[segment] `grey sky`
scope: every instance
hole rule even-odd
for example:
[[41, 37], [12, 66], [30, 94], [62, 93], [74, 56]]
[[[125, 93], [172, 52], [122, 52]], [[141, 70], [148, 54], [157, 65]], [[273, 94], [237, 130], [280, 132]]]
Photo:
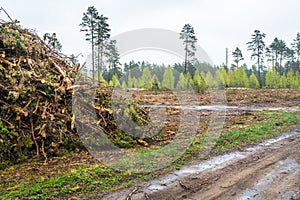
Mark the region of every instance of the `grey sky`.
[[[230, 51], [234, 50], [237, 46], [242, 50], [247, 64], [250, 65], [255, 62], [249, 60], [250, 52], [248, 52], [246, 44], [250, 39], [253, 32], [256, 28], [267, 34], [265, 41], [268, 46], [275, 37], [282, 39], [289, 45], [296, 36], [297, 32], [300, 32], [299, 24], [300, 18], [299, 12], [300, 4], [300, 0], [286, 0], [282, 1], [272, 0], [182, 0], [101, 0], [94, 1], [70, 0], [51, 0], [46, 1], [30, 0], [25, 1], [19, 0], [7, 0], [1, 3], [0, 6], [4, 7], [13, 19], [18, 19], [24, 27], [36, 29], [40, 36], [46, 32], [56, 32], [63, 46], [63, 52], [68, 54], [72, 53], [76, 55], [80, 53], [86, 54], [89, 50], [89, 44], [85, 41], [83, 33], [79, 32], [82, 15], [86, 10], [88, 6], [95, 6], [101, 14], [108, 17], [112, 35], [119, 34], [123, 32], [141, 28], [162, 28], [174, 31], [179, 32], [185, 23], [190, 23], [195, 29], [196, 35], [198, 39], [198, 43], [209, 55], [216, 65], [225, 62], [225, 48], [228, 47]], [[5, 18], [4, 14], [0, 13], [1, 19]]]

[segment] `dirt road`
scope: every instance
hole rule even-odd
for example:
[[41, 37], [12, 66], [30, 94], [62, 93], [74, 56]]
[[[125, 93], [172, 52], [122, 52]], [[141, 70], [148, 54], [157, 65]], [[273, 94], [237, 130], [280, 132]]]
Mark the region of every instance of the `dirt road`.
[[191, 166], [186, 167], [160, 178], [133, 188], [109, 195], [104, 199], [126, 199], [139, 200], [146, 199], [165, 200], [178, 199], [195, 200], [220, 199], [224, 200], [229, 199], [236, 199], [240, 200], [253, 199], [273, 199], [300, 200], [300, 125], [296, 129], [277, 138], [269, 140], [254, 147], [248, 148], [241, 151], [235, 152], [225, 155], [216, 157], [208, 161], [203, 161]]

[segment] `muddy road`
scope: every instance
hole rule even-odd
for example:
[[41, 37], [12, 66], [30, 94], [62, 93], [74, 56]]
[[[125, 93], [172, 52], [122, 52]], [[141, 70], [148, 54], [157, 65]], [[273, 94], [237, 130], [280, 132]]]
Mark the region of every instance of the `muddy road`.
[[300, 200], [300, 125], [294, 130], [284, 134], [280, 137], [268, 140], [258, 145], [224, 155], [216, 157], [208, 161], [202, 161], [194, 165], [185, 167], [172, 173], [146, 183], [143, 183], [133, 188], [128, 189], [112, 194], [103, 199], [130, 199], [134, 200], [153, 199], [159, 200], [184, 199], [188, 200], [227, 199], [247, 200], [248, 199], [273, 199]]

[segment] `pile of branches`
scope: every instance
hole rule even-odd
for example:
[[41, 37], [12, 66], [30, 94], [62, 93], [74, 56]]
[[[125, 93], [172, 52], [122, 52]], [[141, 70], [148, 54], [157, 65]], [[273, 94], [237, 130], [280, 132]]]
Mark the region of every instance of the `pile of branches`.
[[77, 140], [76, 131], [71, 128], [72, 120], [71, 104], [72, 90], [70, 89], [78, 72], [78, 66], [71, 57], [69, 58], [61, 54], [47, 45], [35, 32], [27, 29], [23, 29], [17, 22], [0, 22], [0, 108], [0, 164], [6, 161], [19, 162], [29, 158], [42, 156], [47, 160], [48, 156], [54, 154], [58, 153], [59, 146], [66, 144], [71, 140], [73, 142]]
[[[50, 47], [33, 31], [23, 28], [16, 22], [0, 22], [0, 124], [0, 169], [2, 164], [22, 162], [32, 158], [44, 158], [45, 162], [50, 156], [58, 156], [71, 151], [85, 149], [77, 133], [75, 125], [76, 120], [72, 111], [72, 95], [77, 85], [74, 85], [75, 80], [80, 74], [79, 66], [72, 57], [68, 57], [58, 52]], [[99, 119], [99, 125], [115, 144], [121, 147], [129, 148], [138, 145], [148, 145], [144, 141], [127, 135], [119, 129], [117, 124], [114, 120], [110, 99], [112, 92], [111, 88], [102, 88], [97, 85], [95, 101], [87, 105], [91, 112], [96, 112]], [[131, 103], [129, 107], [133, 120], [144, 126], [147, 122], [147, 113], [135, 103]], [[88, 133], [86, 137], [92, 137]]]

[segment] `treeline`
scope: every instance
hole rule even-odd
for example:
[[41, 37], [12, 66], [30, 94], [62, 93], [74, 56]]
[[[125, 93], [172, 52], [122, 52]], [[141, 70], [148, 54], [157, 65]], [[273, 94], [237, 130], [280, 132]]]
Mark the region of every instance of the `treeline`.
[[[192, 88], [197, 92], [202, 93], [208, 88], [240, 87], [253, 88], [260, 88], [261, 86], [254, 70], [250, 70], [244, 66], [231, 69], [227, 69], [224, 67], [213, 67], [206, 63], [197, 63], [197, 67], [193, 67], [193, 70], [190, 70], [184, 75], [184, 64], [176, 64], [172, 66], [167, 66], [147, 63], [145, 62], [133, 62], [125, 63], [124, 73], [119, 77], [116, 73], [110, 81], [108, 81], [101, 75], [101, 84], [108, 85], [115, 87], [130, 88], [143, 88], [156, 90], [163, 89], [177, 89], [182, 90]], [[265, 72], [265, 81], [265, 88], [287, 88], [296, 89], [300, 88], [300, 80], [299, 71], [295, 72], [292, 68], [285, 74], [280, 75], [274, 67]]]

